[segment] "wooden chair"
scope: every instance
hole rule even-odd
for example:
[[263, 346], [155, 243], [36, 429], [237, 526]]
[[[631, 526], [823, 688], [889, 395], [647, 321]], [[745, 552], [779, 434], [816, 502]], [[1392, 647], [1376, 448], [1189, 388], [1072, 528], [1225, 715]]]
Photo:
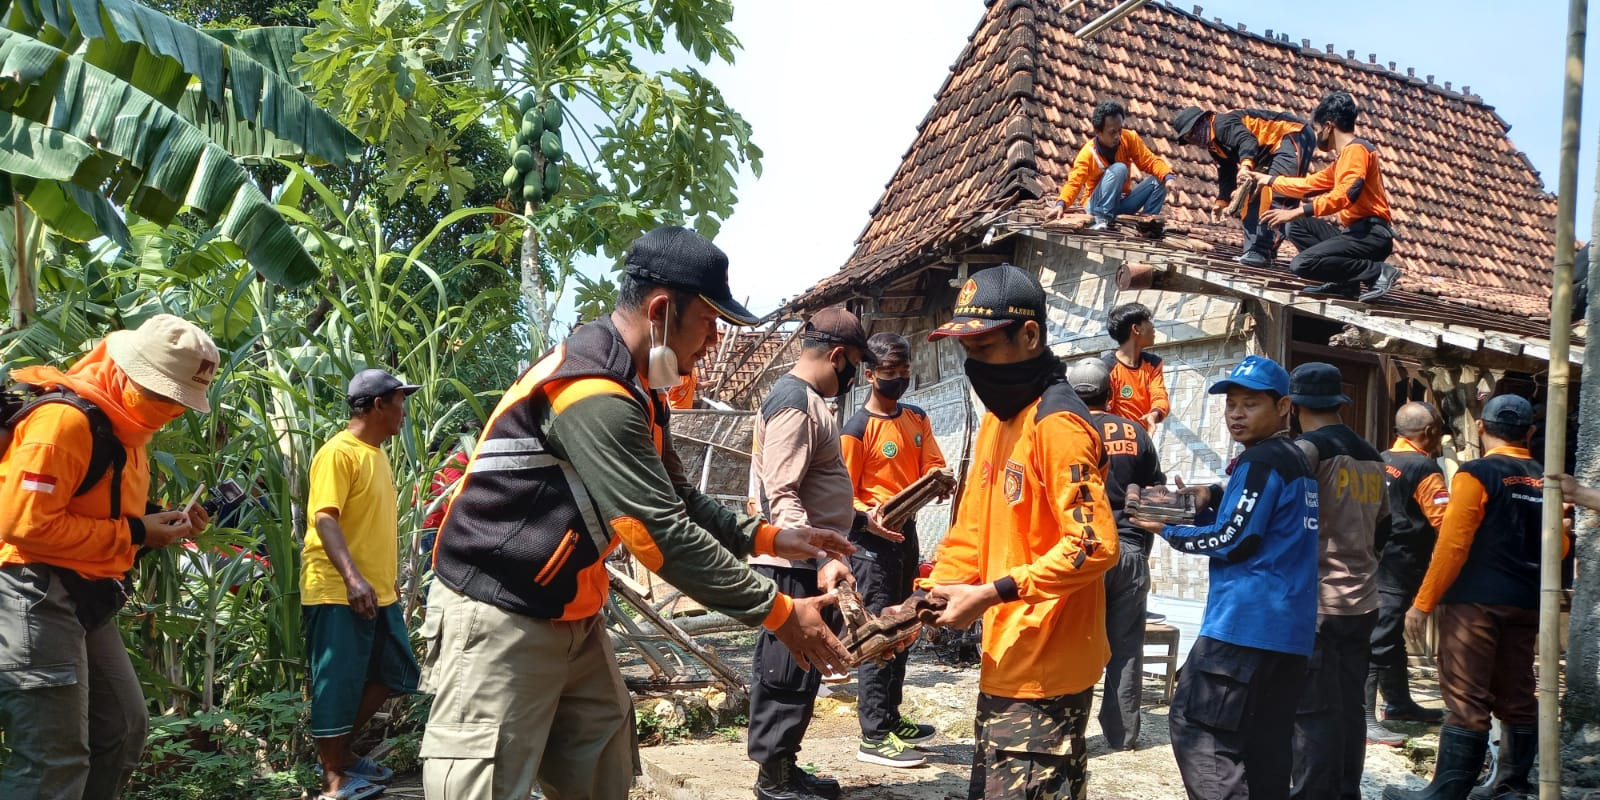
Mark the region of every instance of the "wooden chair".
[[[1176, 627], [1162, 623], [1146, 623], [1144, 642], [1146, 650], [1144, 657], [1144, 676], [1164, 680], [1162, 698], [1163, 704], [1171, 704], [1178, 666], [1178, 657], [1180, 632]], [[1164, 665], [1164, 671], [1160, 673], [1150, 671], [1149, 667], [1156, 664]], [[1149, 651], [1151, 647], [1164, 647], [1164, 652], [1152, 655]]]

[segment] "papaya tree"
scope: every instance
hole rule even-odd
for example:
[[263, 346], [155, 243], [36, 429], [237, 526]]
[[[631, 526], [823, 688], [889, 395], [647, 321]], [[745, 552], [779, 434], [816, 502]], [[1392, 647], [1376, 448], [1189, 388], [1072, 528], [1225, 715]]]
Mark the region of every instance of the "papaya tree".
[[[300, 59], [322, 105], [363, 114], [358, 130], [420, 129], [418, 118], [451, 117], [456, 131], [469, 121], [491, 121], [505, 139], [513, 162], [503, 179], [509, 213], [501, 225], [477, 240], [480, 249], [515, 256], [534, 350], [542, 349], [551, 330], [551, 295], [575, 275], [574, 261], [584, 255], [617, 258], [640, 233], [665, 222], [689, 224], [711, 237], [734, 208], [737, 170], [746, 162], [759, 175], [761, 151], [752, 143], [750, 127], [696, 66], [733, 60], [740, 44], [729, 28], [731, 0], [424, 0], [420, 14], [401, 0], [329, 0], [313, 15], [319, 26]], [[387, 155], [396, 185], [419, 180], [442, 191], [459, 185], [451, 150], [420, 134], [409, 148], [397, 147]], [[598, 305], [611, 281], [590, 280], [580, 287], [586, 307]], [[663, 55], [682, 65], [657, 69]]]
[[217, 133], [273, 142], [273, 155], [298, 154], [318, 163], [347, 164], [361, 156], [362, 142], [333, 116], [315, 106], [285, 72], [288, 57], [298, 48], [303, 28], [207, 34], [130, 0], [0, 0], [0, 204], [9, 207], [5, 252], [13, 327], [23, 325], [36, 311], [37, 261], [47, 235], [82, 242], [102, 237], [128, 245], [127, 215], [165, 226], [187, 212], [210, 224], [233, 252], [269, 280], [288, 286], [304, 285], [318, 274], [317, 266], [292, 230]]

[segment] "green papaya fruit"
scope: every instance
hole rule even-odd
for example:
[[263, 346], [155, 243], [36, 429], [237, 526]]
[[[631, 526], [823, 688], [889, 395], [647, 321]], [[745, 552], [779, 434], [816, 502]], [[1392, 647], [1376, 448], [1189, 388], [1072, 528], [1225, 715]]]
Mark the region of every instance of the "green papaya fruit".
[[533, 110], [537, 102], [535, 95], [530, 92], [521, 96], [518, 100], [518, 105], [519, 113], [525, 115], [531, 110]]
[[522, 119], [524, 127], [531, 126], [534, 130], [533, 139], [537, 140], [538, 136], [546, 129], [543, 123], [543, 117], [537, 108], [528, 111], [523, 114]]
[[546, 130], [540, 138], [540, 150], [547, 159], [559, 159], [562, 155], [562, 144], [560, 134], [553, 130]]
[[552, 98], [547, 101], [543, 108], [543, 123], [545, 128], [551, 130], [559, 130], [562, 124], [563, 118], [562, 108], [559, 102]]
[[535, 165], [535, 160], [533, 152], [527, 146], [522, 146], [517, 149], [512, 157], [512, 161], [514, 168], [520, 172], [527, 172], [533, 169]]
[[523, 183], [522, 172], [515, 166], [507, 168], [503, 176], [503, 182], [504, 188], [508, 191], [514, 190]]
[[559, 191], [561, 183], [561, 167], [559, 163], [551, 162], [545, 165], [543, 177], [543, 188], [547, 197], [553, 196]]
[[543, 193], [543, 180], [541, 174], [537, 171], [528, 173], [524, 178], [523, 189], [523, 198], [529, 202], [538, 202], [542, 199]]

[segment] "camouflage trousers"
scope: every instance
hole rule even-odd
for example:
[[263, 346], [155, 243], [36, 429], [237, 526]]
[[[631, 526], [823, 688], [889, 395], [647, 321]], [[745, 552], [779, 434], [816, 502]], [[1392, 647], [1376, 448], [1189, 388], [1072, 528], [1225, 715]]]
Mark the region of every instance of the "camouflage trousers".
[[1039, 699], [1014, 699], [982, 694], [978, 695], [973, 769], [968, 794], [969, 800], [988, 798], [1023, 798], [1027, 800], [1084, 800], [1086, 795], [1087, 759], [1085, 736], [1093, 695], [1093, 688], [1076, 694]]

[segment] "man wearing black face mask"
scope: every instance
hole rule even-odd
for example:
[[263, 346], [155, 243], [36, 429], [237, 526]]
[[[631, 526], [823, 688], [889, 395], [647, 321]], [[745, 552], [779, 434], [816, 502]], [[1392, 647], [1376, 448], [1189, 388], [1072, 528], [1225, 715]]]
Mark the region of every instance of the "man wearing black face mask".
[[[846, 422], [841, 443], [845, 462], [851, 477], [858, 520], [849, 536], [859, 550], [848, 559], [866, 609], [876, 614], [910, 596], [917, 573], [920, 551], [914, 518], [897, 530], [888, 530], [876, 519], [877, 508], [929, 472], [945, 469], [945, 461], [932, 432], [928, 414], [917, 406], [898, 402], [910, 383], [910, 342], [902, 335], [887, 331], [874, 334], [868, 341], [868, 350], [878, 364], [865, 372], [872, 389], [863, 407]], [[893, 767], [917, 766], [926, 760], [911, 746], [927, 740], [937, 733], [932, 726], [915, 723], [899, 714], [908, 653], [902, 651], [887, 663], [872, 661], [858, 667], [859, 692], [858, 711], [862, 732], [858, 760]]]
[[1093, 690], [1109, 657], [1103, 576], [1118, 560], [1118, 537], [1103, 478], [1107, 457], [1088, 408], [1065, 380], [1064, 364], [1045, 347], [1045, 293], [1033, 275], [1009, 264], [978, 271], [959, 292], [952, 320], [934, 331], [929, 338], [956, 337], [967, 355], [966, 374], [985, 407], [958, 515], [939, 547], [932, 575], [916, 585], [948, 603], [937, 623], [961, 628], [983, 617], [983, 662], [977, 706], [974, 763], [968, 797], [1084, 798], [1087, 766], [1085, 736]]
[[[783, 526], [793, 522], [845, 534], [857, 527], [858, 515], [852, 503], [853, 487], [841, 453], [840, 428], [825, 399], [846, 395], [861, 364], [875, 365], [858, 318], [843, 307], [829, 307], [815, 313], [800, 333], [801, 351], [794, 368], [775, 383], [755, 420], [752, 467], [760, 484], [761, 500], [768, 518]], [[757, 639], [751, 684], [747, 753], [760, 766], [755, 791], [758, 800], [809, 800], [815, 797], [837, 798], [841, 790], [837, 781], [819, 779], [797, 768], [797, 756], [812, 714], [813, 703], [822, 678], [818, 671], [804, 671], [777, 639], [765, 633]], [[831, 558], [820, 565], [811, 560], [790, 560], [773, 556], [752, 557], [755, 571], [773, 580], [782, 591], [794, 597], [815, 597], [832, 591], [835, 586], [856, 583], [845, 561]]]

